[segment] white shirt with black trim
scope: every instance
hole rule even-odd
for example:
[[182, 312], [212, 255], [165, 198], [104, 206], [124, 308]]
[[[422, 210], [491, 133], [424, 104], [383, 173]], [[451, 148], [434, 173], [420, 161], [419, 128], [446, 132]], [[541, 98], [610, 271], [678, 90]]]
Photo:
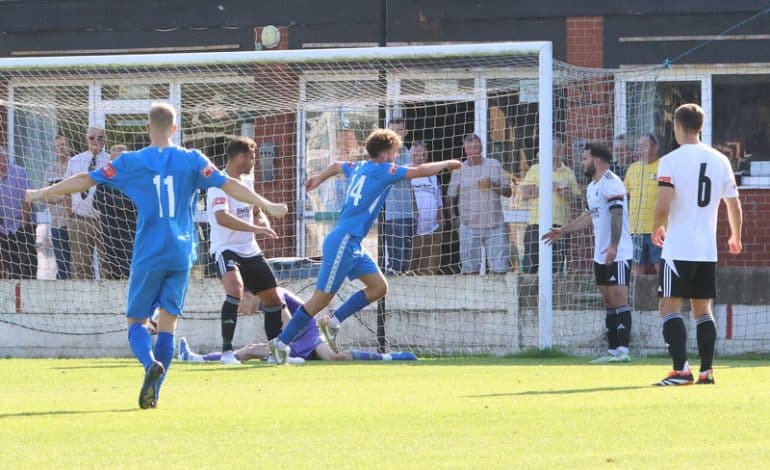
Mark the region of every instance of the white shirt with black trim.
[[[217, 187], [212, 187], [207, 190], [207, 216], [210, 227], [210, 253], [214, 255], [229, 250], [242, 257], [251, 257], [261, 254], [262, 252], [252, 232], [238, 231], [230, 229], [219, 224], [216, 220], [216, 212], [222, 210], [245, 222], [254, 224], [253, 206], [241, 202], [229, 196], [221, 189]], [[253, 187], [253, 179], [246, 177], [241, 177], [240, 182], [248, 187]]]
[[633, 258], [633, 247], [630, 230], [626, 189], [622, 180], [611, 171], [607, 170], [598, 180], [590, 182], [587, 188], [587, 208], [592, 218], [595, 244], [594, 261], [604, 265], [606, 255], [602, 252], [611, 244], [611, 216], [610, 209], [614, 207], [621, 207], [623, 211], [623, 224], [615, 261], [625, 261]]
[[662, 157], [658, 167], [658, 185], [673, 187], [674, 191], [662, 254], [664, 260], [675, 260], [713, 262], [717, 262], [717, 249], [716, 232], [720, 199], [739, 197], [732, 168], [727, 157], [707, 145], [700, 144], [686, 144]]

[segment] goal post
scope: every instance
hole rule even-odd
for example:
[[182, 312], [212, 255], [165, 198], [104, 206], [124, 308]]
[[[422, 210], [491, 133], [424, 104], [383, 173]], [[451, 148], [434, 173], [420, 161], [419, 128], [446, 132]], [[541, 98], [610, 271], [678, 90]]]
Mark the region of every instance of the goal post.
[[[584, 355], [602, 349], [603, 321], [591, 270], [591, 233], [576, 234], [554, 249], [539, 241], [552, 225], [581, 212], [585, 181], [579, 166], [583, 143], [593, 140], [606, 142], [618, 149], [619, 122], [629, 142], [643, 133], [650, 122], [655, 68], [620, 71], [585, 69], [554, 61], [548, 41], [349, 49], [0, 59], [0, 115], [5, 146], [14, 165], [24, 170], [31, 188], [48, 184], [55, 166], [65, 166], [68, 158], [89, 150], [84, 132], [92, 124], [106, 131], [105, 151], [120, 143], [132, 151], [147, 144], [144, 123], [150, 102], [172, 103], [178, 113], [177, 144], [202, 149], [219, 167], [225, 163], [224, 148], [231, 137], [249, 136], [258, 144], [258, 159], [253, 174], [255, 189], [270, 199], [287, 201], [291, 210], [285, 219], [272, 221], [280, 239], [260, 241], [282, 284], [308, 299], [319, 264], [304, 259], [320, 256], [322, 240], [334, 225], [347, 190], [345, 179], [332, 179], [312, 193], [305, 193], [302, 182], [334, 160], [355, 161], [364, 158], [363, 140], [380, 122], [380, 110], [385, 108], [388, 119], [403, 119], [409, 156], [428, 160], [466, 159], [468, 136], [478, 137], [495, 183], [511, 190], [494, 193], [480, 183], [481, 175], [455, 180], [446, 173], [434, 180], [414, 182], [392, 190], [382, 225], [377, 223], [362, 244], [372, 254], [385, 243], [383, 267], [391, 286], [384, 318], [385, 336], [391, 348], [434, 354], [504, 354], [530, 348], [560, 348]], [[42, 338], [61, 342], [64, 356], [125, 353], [122, 330], [126, 280], [118, 267], [128, 262], [122, 223], [133, 217], [114, 201], [98, 212], [82, 212], [101, 223], [100, 239], [84, 233], [55, 204], [37, 205], [38, 223], [20, 275], [11, 265], [0, 284], [0, 338], [7, 337], [15, 354]], [[219, 308], [224, 297], [207, 252], [208, 230], [203, 199], [198, 204], [196, 231], [200, 243], [180, 332], [201, 345], [217, 345]], [[377, 348], [377, 308], [373, 304], [343, 328], [342, 340], [345, 347]], [[264, 332], [244, 316], [235, 341], [260, 339]], [[69, 254], [80, 253], [80, 265], [62, 261], [62, 228], [69, 233]], [[76, 340], [83, 335], [102, 335], [98, 352]], [[335, 306], [361, 286], [348, 281], [335, 301]], [[88, 194], [71, 202], [91, 202], [97, 195]], [[63, 278], [61, 264], [70, 264], [70, 276]], [[526, 198], [524, 187], [538, 187]]]

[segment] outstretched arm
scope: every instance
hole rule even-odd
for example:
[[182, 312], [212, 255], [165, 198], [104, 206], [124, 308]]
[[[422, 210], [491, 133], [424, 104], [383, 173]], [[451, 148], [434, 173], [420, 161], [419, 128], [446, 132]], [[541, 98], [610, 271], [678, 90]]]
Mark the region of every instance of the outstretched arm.
[[590, 213], [586, 211], [575, 219], [561, 227], [554, 227], [541, 238], [547, 244], [551, 244], [561, 238], [565, 235], [571, 233], [581, 231], [588, 227], [591, 223], [591, 217]]
[[283, 217], [289, 209], [285, 203], [275, 203], [268, 200], [242, 184], [236, 179], [228, 176], [227, 180], [221, 189], [230, 196], [242, 202], [259, 207], [268, 214], [275, 217]]
[[462, 164], [459, 160], [446, 160], [448, 161], [435, 162], [423, 164], [416, 167], [409, 167], [405, 178], [410, 179], [435, 175], [445, 169], [453, 171], [461, 168]]
[[68, 195], [74, 193], [86, 191], [97, 183], [91, 178], [88, 173], [80, 173], [69, 177], [60, 182], [50, 186], [35, 190], [26, 190], [25, 201], [30, 202], [41, 200], [46, 200], [50, 197]]
[[728, 217], [731, 233], [728, 244], [729, 253], [735, 255], [740, 254], [742, 250], [741, 234], [742, 226], [742, 209], [740, 201], [737, 197], [733, 198], [724, 198], [728, 212]]
[[319, 174], [309, 177], [305, 185], [306, 190], [310, 191], [316, 188], [325, 181], [330, 178], [342, 172], [342, 168], [343, 162], [332, 162], [332, 163], [319, 173]]

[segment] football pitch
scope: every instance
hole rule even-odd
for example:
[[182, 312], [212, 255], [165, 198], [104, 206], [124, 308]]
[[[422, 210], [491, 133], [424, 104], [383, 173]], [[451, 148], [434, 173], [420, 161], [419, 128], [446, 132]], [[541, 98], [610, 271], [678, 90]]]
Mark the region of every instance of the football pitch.
[[657, 388], [649, 384], [662, 378], [670, 366], [667, 359], [649, 359], [621, 365], [586, 365], [584, 359], [462, 358], [458, 359], [422, 359], [414, 363], [309, 363], [303, 366], [274, 367], [255, 362], [236, 367], [174, 363], [155, 410], [138, 410], [137, 397], [143, 374], [137, 362], [127, 359], [77, 360], [0, 359], [0, 468], [254, 468], [265, 465], [275, 468], [656, 468], [668, 467], [763, 468], [770, 459], [770, 360], [716, 360], [716, 385]]

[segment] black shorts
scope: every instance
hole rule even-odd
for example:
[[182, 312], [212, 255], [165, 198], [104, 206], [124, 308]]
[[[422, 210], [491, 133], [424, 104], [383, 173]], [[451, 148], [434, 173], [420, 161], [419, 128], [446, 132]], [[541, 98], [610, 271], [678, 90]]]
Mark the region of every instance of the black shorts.
[[610, 265], [607, 265], [594, 262], [594, 269], [596, 284], [600, 286], [606, 286], [621, 285], [626, 286], [629, 284], [631, 267], [631, 260], [620, 260], [622, 261], [617, 261]]
[[660, 297], [667, 297], [693, 299], [714, 299], [716, 294], [716, 262], [687, 261], [675, 260], [671, 261], [661, 260], [659, 274], [658, 293]]
[[237, 270], [239, 271], [243, 280], [244, 286], [248, 291], [255, 294], [259, 292], [277, 287], [277, 280], [270, 266], [265, 260], [263, 255], [258, 255], [250, 257], [242, 257], [229, 250], [226, 250], [214, 256], [220, 278], [222, 278], [226, 272]]

